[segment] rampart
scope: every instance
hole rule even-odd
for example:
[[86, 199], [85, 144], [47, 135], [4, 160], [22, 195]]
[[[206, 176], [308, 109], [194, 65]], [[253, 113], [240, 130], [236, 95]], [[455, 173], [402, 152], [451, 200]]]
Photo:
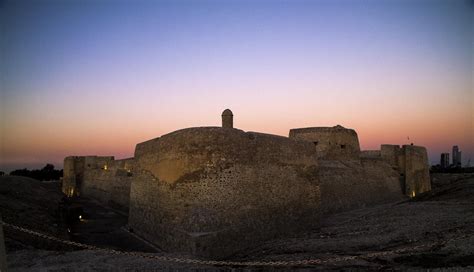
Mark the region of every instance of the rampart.
[[397, 172], [381, 160], [363, 159], [350, 161], [338, 160], [319, 160], [318, 180], [320, 181], [321, 199], [321, 211], [326, 214], [341, 211], [349, 210], [379, 203], [383, 203], [397, 201], [403, 199]]
[[352, 209], [368, 205], [398, 200], [403, 198], [397, 173], [380, 158], [380, 151], [369, 151], [361, 152], [357, 133], [352, 129], [348, 129], [339, 125], [332, 127], [315, 127], [291, 129], [289, 135], [290, 139], [298, 139], [313, 143], [313, 148], [316, 149], [319, 160], [318, 178], [321, 190], [321, 212], [328, 213]]
[[103, 157], [99, 156], [73, 156], [65, 158], [64, 164], [63, 192], [69, 196], [83, 196], [95, 198], [103, 203], [128, 212], [130, 191], [130, 187], [132, 179], [133, 163], [133, 158], [121, 160], [114, 160], [114, 157], [110, 156]]
[[129, 223], [136, 233], [168, 250], [186, 252], [204, 256], [224, 257], [254, 244], [277, 236], [312, 227], [318, 222], [320, 197], [319, 186], [316, 175], [317, 167], [316, 153], [311, 143], [296, 141], [283, 137], [218, 127], [204, 127], [180, 130], [137, 145], [135, 155], [137, 176], [132, 184]]
[[64, 159], [63, 172], [63, 180], [62, 189], [63, 193], [70, 197], [77, 196], [80, 194], [79, 188], [80, 188], [83, 179], [84, 171], [84, 167], [85, 157], [69, 156]]
[[229, 109], [222, 113], [222, 127], [202, 127], [182, 129], [136, 145], [134, 159], [116, 160], [112, 157], [66, 157], [64, 163], [63, 192], [69, 196], [82, 195], [95, 198], [105, 203], [129, 211], [129, 225], [139, 235], [166, 250], [216, 258], [224, 257], [269, 239], [318, 226], [321, 215], [342, 211], [379, 203], [395, 201], [430, 190], [427, 155], [424, 147], [409, 145], [382, 145], [380, 150], [361, 151], [357, 134], [354, 130], [340, 126], [291, 129], [288, 137], [245, 131], [233, 128], [233, 114]]
[[431, 183], [429, 173], [429, 169], [427, 151], [425, 147], [410, 145], [403, 145], [401, 148], [397, 145], [381, 145], [381, 157], [399, 172], [403, 186], [403, 190], [406, 195], [412, 197], [418, 194], [431, 190]]
[[359, 159], [360, 148], [357, 134], [354, 130], [345, 128], [339, 125], [334, 127], [313, 127], [307, 128], [291, 129], [289, 133], [289, 138], [308, 141], [313, 143], [316, 148], [319, 158], [326, 159]]

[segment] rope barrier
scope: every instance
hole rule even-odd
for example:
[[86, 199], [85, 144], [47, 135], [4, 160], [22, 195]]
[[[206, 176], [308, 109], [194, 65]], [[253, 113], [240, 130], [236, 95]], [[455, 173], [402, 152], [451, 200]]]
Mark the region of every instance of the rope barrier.
[[458, 240], [462, 238], [470, 237], [472, 235], [467, 235], [450, 239], [444, 242], [434, 242], [416, 246], [401, 248], [393, 250], [379, 252], [375, 252], [359, 255], [345, 256], [323, 259], [318, 258], [314, 259], [279, 261], [226, 261], [206, 260], [153, 255], [141, 252], [133, 252], [104, 248], [71, 241], [65, 240], [25, 228], [4, 222], [0, 220], [0, 224], [6, 227], [35, 236], [60, 243], [85, 249], [95, 250], [117, 255], [141, 257], [142, 258], [152, 259], [165, 262], [200, 265], [223, 266], [304, 266], [308, 266], [334, 263], [338, 262], [351, 261], [356, 259], [360, 259], [380, 257], [391, 255], [397, 255], [403, 253], [411, 252], [426, 248], [430, 248], [443, 245], [453, 240]]

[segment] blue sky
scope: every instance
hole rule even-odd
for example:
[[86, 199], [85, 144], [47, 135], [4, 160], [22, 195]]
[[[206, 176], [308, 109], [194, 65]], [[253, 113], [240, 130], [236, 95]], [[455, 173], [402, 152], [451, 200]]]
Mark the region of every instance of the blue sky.
[[103, 154], [121, 157], [133, 156], [134, 144], [183, 127], [219, 124], [220, 111], [230, 107], [236, 116], [236, 125], [243, 129], [286, 135], [292, 127], [343, 125], [357, 130], [363, 149], [376, 149], [383, 143], [406, 144], [407, 137], [428, 148], [431, 162], [438, 161], [440, 152], [448, 152], [455, 143], [464, 151], [464, 158], [474, 157], [472, 70], [473, 54], [472, 31], [473, 1], [156, 1], [3, 1], [0, 5], [1, 43], [1, 169], [52, 162], [59, 166], [63, 157], [73, 154]]

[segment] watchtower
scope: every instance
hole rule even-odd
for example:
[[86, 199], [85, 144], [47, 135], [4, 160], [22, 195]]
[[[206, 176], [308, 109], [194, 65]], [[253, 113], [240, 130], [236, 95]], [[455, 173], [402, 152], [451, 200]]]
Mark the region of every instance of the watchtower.
[[233, 128], [233, 114], [231, 110], [227, 109], [223, 111], [222, 116], [222, 127], [227, 128]]

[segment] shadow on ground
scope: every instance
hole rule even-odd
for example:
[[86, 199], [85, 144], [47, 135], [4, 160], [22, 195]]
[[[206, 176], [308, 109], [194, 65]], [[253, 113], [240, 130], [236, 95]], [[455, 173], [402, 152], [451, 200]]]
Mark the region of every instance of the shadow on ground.
[[[273, 240], [235, 255], [231, 260], [238, 261], [283, 261], [313, 259], [332, 260], [349, 256], [360, 256], [354, 259], [343, 261], [330, 261], [323, 264], [293, 267], [256, 268], [219, 267], [173, 264], [135, 256], [121, 256], [93, 250], [56, 249], [54, 245], [37, 243], [34, 239], [11, 231], [6, 231], [9, 269], [13, 271], [32, 271], [45, 270], [78, 271], [98, 270], [107, 271], [171, 271], [175, 270], [214, 271], [238, 270], [249, 271], [269, 270], [273, 271], [294, 270], [306, 271], [323, 270], [400, 270], [441, 268], [456, 271], [465, 270], [471, 272], [474, 268], [474, 174], [455, 175], [440, 174], [433, 176], [433, 191], [402, 202], [376, 206], [340, 213], [323, 218], [321, 227], [310, 232], [291, 237]], [[55, 225], [55, 212], [50, 210], [59, 195], [52, 187], [33, 180], [20, 180], [0, 178], [0, 208], [5, 221], [16, 219], [15, 223], [53, 234], [63, 234]], [[72, 229], [75, 240], [86, 243], [111, 248], [150, 252], [157, 251], [133, 237], [124, 230], [126, 215], [101, 205], [93, 200], [83, 199], [82, 204], [85, 208], [86, 218]], [[37, 193], [41, 193], [44, 199], [34, 194], [28, 196], [22, 195], [21, 190], [26, 190], [32, 186], [36, 186]], [[29, 218], [14, 215], [19, 209], [22, 211], [30, 209]], [[163, 252], [143, 254], [149, 256], [156, 255], [175, 256]], [[44, 227], [42, 222], [47, 222], [48, 226]]]

